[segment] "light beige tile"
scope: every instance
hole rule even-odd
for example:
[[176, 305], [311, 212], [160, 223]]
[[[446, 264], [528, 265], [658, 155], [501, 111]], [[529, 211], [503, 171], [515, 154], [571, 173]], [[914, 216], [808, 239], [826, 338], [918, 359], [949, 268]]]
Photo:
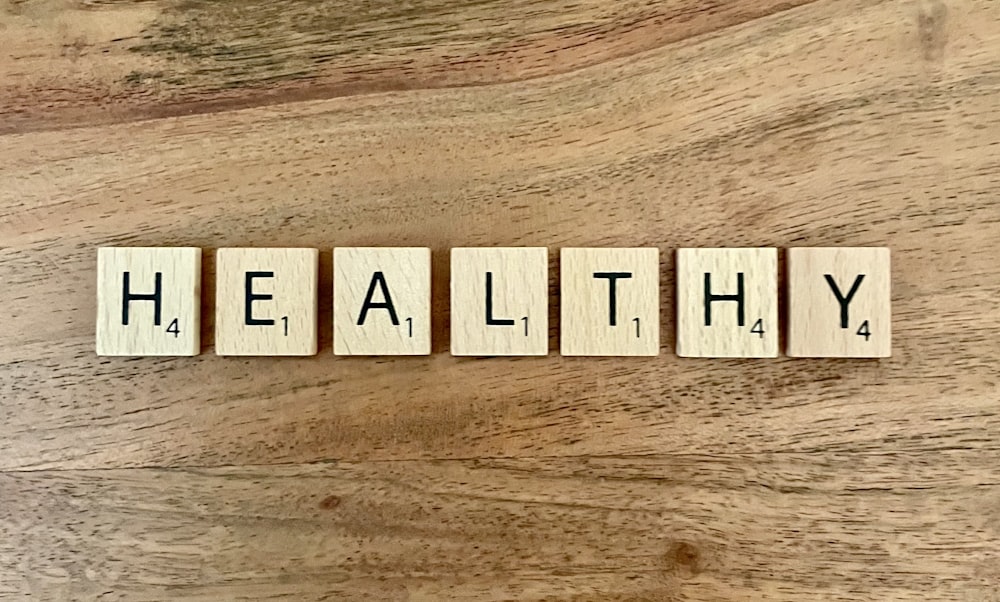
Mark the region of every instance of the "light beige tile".
[[563, 248], [560, 252], [560, 303], [561, 317], [560, 330], [561, 354], [565, 356], [654, 356], [659, 354], [659, 252], [657, 248]]
[[98, 249], [96, 345], [98, 356], [192, 356], [200, 353], [200, 310], [201, 248], [106, 247]]
[[777, 248], [693, 248], [677, 250], [677, 354], [684, 357], [776, 357], [778, 353], [778, 337]]
[[429, 355], [431, 348], [431, 254], [428, 248], [354, 248], [334, 248], [334, 299], [333, 303], [334, 351], [336, 355]]
[[794, 357], [889, 357], [891, 353], [891, 284], [890, 249], [881, 247], [859, 248], [792, 248], [787, 251], [789, 325], [787, 354]]
[[290, 356], [314, 355], [317, 350], [317, 312], [318, 250], [309, 248], [226, 248], [217, 250], [216, 326], [215, 349], [218, 355]]
[[452, 248], [451, 254], [451, 355], [473, 356], [547, 355], [548, 351], [548, 257], [546, 247], [524, 247], [520, 248]]

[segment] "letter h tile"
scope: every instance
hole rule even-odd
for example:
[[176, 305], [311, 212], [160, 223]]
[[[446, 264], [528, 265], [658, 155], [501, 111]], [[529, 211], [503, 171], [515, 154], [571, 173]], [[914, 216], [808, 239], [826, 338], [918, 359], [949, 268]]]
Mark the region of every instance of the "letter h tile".
[[106, 247], [98, 249], [96, 345], [98, 356], [192, 356], [200, 353], [200, 310], [201, 248]]
[[677, 354], [683, 357], [777, 357], [778, 351], [777, 248], [685, 248], [677, 251]]

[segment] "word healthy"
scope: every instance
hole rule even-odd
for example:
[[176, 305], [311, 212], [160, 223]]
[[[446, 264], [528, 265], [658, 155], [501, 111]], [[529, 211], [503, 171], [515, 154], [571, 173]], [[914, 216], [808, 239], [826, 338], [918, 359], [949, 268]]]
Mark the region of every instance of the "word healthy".
[[[793, 357], [890, 357], [891, 344], [890, 253], [886, 247], [791, 248], [786, 251], [786, 324], [779, 325], [778, 248], [681, 248], [676, 252], [676, 353], [682, 357], [778, 357], [780, 325], [786, 333], [786, 355]], [[201, 249], [182, 247], [108, 247], [98, 249], [96, 345], [99, 356], [194, 355], [200, 354]], [[304, 356], [317, 354], [319, 251], [312, 248], [222, 248], [216, 252], [215, 353], [225, 356]], [[560, 354], [567, 356], [657, 356], [660, 350], [660, 257], [658, 248], [564, 248], [560, 250]], [[450, 354], [458, 356], [540, 356], [549, 354], [549, 257], [545, 247], [451, 248]], [[431, 353], [431, 253], [429, 248], [338, 247], [333, 250], [333, 350], [336, 355], [427, 355]]]

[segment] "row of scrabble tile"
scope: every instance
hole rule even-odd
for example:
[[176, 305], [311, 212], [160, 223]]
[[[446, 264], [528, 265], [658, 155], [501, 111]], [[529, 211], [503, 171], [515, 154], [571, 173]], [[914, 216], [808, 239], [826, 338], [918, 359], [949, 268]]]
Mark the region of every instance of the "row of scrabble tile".
[[[792, 248], [787, 251], [787, 354], [796, 357], [888, 357], [891, 349], [890, 254], [887, 248]], [[98, 249], [97, 350], [99, 355], [197, 355], [200, 351], [201, 250], [197, 248], [137, 248], [113, 247]], [[778, 253], [776, 248], [688, 249], [677, 251], [677, 354], [686, 357], [776, 357], [778, 353]], [[309, 248], [227, 248], [217, 250], [215, 351], [220, 355], [311, 355], [317, 352], [318, 250]], [[560, 251], [561, 354], [573, 356], [655, 356], [660, 352], [659, 251], [655, 248], [565, 248]], [[333, 303], [334, 352], [339, 355], [427, 355], [431, 349], [431, 262], [428, 248], [351, 248], [333, 249]], [[526, 248], [455, 248], [451, 250], [451, 354], [462, 356], [546, 355], [548, 351], [548, 249]]]

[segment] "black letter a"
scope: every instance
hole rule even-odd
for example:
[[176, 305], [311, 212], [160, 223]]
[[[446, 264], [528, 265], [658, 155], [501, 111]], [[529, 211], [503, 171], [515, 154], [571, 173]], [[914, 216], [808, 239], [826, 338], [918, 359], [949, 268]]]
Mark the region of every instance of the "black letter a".
[[[382, 271], [376, 271], [374, 273], [367, 292], [362, 309], [357, 322], [358, 326], [364, 325], [367, 314], [370, 309], [385, 309], [389, 312], [389, 316], [393, 325], [399, 326], [398, 318]], [[379, 303], [373, 302], [372, 299], [376, 287], [376, 283], [380, 287], [384, 301]]]

